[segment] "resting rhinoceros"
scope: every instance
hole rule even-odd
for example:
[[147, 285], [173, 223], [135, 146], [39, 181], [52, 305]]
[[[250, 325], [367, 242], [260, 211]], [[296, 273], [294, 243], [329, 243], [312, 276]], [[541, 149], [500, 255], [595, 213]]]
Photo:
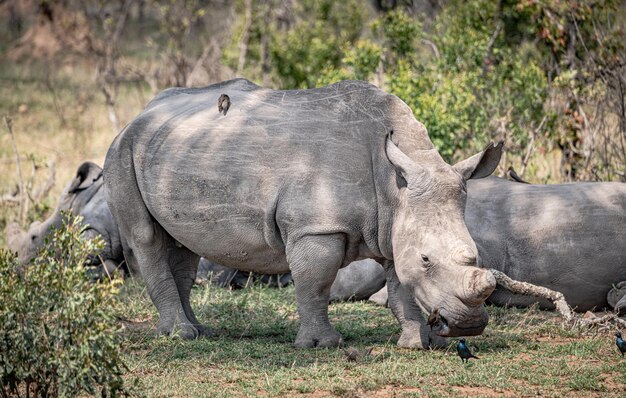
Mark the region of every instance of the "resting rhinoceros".
[[43, 246], [46, 238], [54, 228], [60, 228], [63, 222], [63, 211], [71, 210], [73, 214], [83, 216], [85, 224], [88, 224], [88, 228], [85, 232], [85, 236], [101, 235], [105, 243], [105, 248], [98, 256], [94, 256], [92, 262], [103, 260], [107, 271], [112, 272], [123, 260], [123, 253], [118, 228], [105, 202], [101, 167], [91, 162], [84, 162], [78, 169], [75, 176], [65, 187], [53, 214], [43, 222], [34, 221], [26, 233], [17, 223], [10, 224], [6, 230], [9, 249], [18, 253], [18, 257], [21, 263], [27, 263], [34, 257]]
[[[610, 305], [622, 310], [626, 307], [623, 288], [626, 280], [626, 183], [580, 183], [545, 185], [522, 184], [494, 177], [472, 180], [467, 183], [468, 194], [465, 218], [468, 229], [478, 248], [478, 266], [500, 270], [515, 279], [546, 287], [563, 293], [569, 304], [579, 311], [605, 308]], [[382, 282], [383, 278], [353, 264], [340, 271], [344, 274], [334, 283], [344, 285], [346, 280], [361, 284], [351, 289], [361, 295], [373, 285]], [[552, 303], [527, 296], [516, 295], [498, 287], [488, 300], [494, 304], [503, 305], [527, 306], [538, 301], [543, 308], [553, 308]], [[374, 301], [384, 303], [384, 291], [381, 297], [375, 296]], [[614, 298], [607, 303], [607, 293]], [[332, 287], [341, 291], [341, 285]], [[612, 286], [623, 287], [616, 290]]]
[[[480, 267], [498, 269], [515, 279], [543, 286], [563, 293], [568, 303], [580, 311], [607, 308], [607, 293], [615, 283], [626, 280], [626, 183], [596, 182], [544, 185], [522, 184], [494, 177], [468, 182], [468, 197], [465, 218], [468, 228], [478, 247]], [[537, 301], [533, 298], [515, 295], [499, 289], [489, 298], [492, 303], [524, 306]], [[541, 302], [543, 306], [551, 307], [547, 302]]]
[[284, 287], [292, 282], [291, 274], [262, 275], [248, 272], [241, 271], [210, 262], [204, 258], [200, 258], [195, 283], [201, 285], [208, 283], [222, 287], [227, 287], [233, 289], [237, 289], [249, 287], [254, 284], [259, 284], [266, 287]]
[[[297, 347], [338, 346], [343, 338], [331, 327], [327, 313], [330, 287], [340, 267], [360, 258], [373, 258], [385, 264], [393, 311], [403, 327], [399, 345], [429, 347], [429, 330], [420, 309], [441, 314], [431, 330], [439, 336], [476, 335], [484, 330], [489, 318], [483, 304], [496, 286], [492, 274], [476, 266], [476, 249], [463, 221], [466, 179], [489, 176], [499, 161], [502, 145], [489, 145], [485, 151], [450, 167], [434, 148], [424, 127], [401, 100], [365, 82], [347, 81], [318, 89], [282, 91], [266, 90], [242, 78], [199, 89], [168, 89], [157, 96], [115, 139], [106, 156], [104, 175], [108, 203], [126, 241], [125, 258], [140, 267], [151, 298], [160, 313], [158, 331], [167, 334], [174, 332], [185, 339], [209, 332], [197, 320], [188, 301], [200, 255], [225, 266], [262, 273], [292, 273], [301, 324], [295, 343]], [[216, 101], [224, 93], [231, 99], [228, 115], [219, 114]]]

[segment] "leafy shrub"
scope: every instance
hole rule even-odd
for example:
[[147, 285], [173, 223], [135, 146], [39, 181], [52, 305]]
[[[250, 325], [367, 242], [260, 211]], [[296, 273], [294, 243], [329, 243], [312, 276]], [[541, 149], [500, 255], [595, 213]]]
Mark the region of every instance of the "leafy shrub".
[[85, 228], [80, 217], [68, 217], [62, 228], [54, 232], [46, 246], [32, 263], [20, 270], [15, 255], [4, 250], [0, 251], [0, 347], [0, 395], [67, 396], [90, 395], [115, 396], [128, 394], [123, 384], [122, 374], [125, 367], [119, 351], [120, 344], [118, 330], [113, 313], [117, 304], [118, 280], [97, 284], [90, 282], [83, 266], [89, 255], [102, 249], [103, 243], [102, 239], [84, 240], [81, 235]]

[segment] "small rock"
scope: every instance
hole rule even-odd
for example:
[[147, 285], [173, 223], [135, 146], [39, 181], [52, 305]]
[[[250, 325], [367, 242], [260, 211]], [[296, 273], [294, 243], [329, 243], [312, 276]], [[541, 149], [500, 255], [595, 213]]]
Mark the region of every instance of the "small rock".
[[596, 316], [593, 312], [589, 311], [586, 311], [582, 318], [585, 319], [591, 319], [596, 318]]

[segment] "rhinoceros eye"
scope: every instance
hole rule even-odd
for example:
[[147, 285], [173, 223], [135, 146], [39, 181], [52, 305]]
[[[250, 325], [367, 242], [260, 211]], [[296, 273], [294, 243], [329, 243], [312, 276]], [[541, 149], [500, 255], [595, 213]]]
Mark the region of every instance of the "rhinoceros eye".
[[424, 263], [428, 263], [429, 262], [429, 258], [426, 255], [422, 254], [421, 257]]

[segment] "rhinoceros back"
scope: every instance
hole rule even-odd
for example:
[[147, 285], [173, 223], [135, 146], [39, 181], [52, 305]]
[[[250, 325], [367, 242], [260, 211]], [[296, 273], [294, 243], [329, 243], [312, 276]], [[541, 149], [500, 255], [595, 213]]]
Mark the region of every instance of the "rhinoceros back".
[[[432, 147], [423, 127], [414, 118], [404, 103], [367, 83], [349, 81], [318, 89], [279, 91], [263, 89], [241, 78], [199, 89], [169, 89], [157, 96], [117, 139], [111, 151], [132, 148], [130, 159], [143, 200], [152, 217], [175, 239], [193, 251], [219, 263], [253, 271], [286, 272], [284, 249], [288, 241], [309, 234], [344, 233], [353, 247], [364, 244], [368, 249], [378, 254], [379, 205], [380, 193], [375, 191], [377, 182], [386, 189], [388, 181], [376, 182], [395, 175], [384, 154], [384, 138], [393, 129], [402, 138], [403, 147]], [[218, 111], [217, 100], [223, 93], [229, 96], [231, 104], [226, 117]]]

